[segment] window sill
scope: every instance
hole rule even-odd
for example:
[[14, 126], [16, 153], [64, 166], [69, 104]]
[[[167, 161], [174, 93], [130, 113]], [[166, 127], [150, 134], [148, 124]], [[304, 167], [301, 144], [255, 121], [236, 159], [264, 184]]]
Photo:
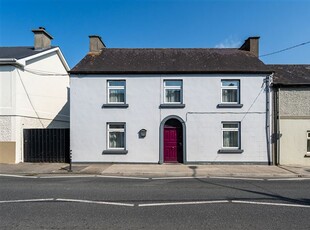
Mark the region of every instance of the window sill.
[[102, 108], [127, 108], [130, 106], [127, 104], [114, 104], [110, 103], [112, 104], [104, 104], [103, 103]]
[[111, 150], [105, 150], [101, 153], [104, 154], [127, 154], [128, 152], [128, 150], [115, 150], [109, 149]]
[[160, 104], [159, 108], [185, 108], [185, 104]]
[[240, 149], [222, 149], [218, 150], [218, 153], [223, 154], [239, 154], [243, 153], [244, 150]]
[[310, 153], [309, 155], [308, 153], [303, 156], [306, 158], [310, 158]]
[[243, 106], [243, 104], [219, 104], [218, 103], [217, 108], [242, 108]]

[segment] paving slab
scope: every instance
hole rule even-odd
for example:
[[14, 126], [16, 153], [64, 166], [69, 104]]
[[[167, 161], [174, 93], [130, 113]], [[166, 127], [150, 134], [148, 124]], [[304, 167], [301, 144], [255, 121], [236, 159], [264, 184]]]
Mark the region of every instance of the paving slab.
[[227, 176], [260, 177], [287, 177], [296, 176], [291, 172], [276, 166], [247, 165], [173, 165], [165, 164], [161, 165], [151, 164], [141, 164], [137, 165], [131, 164], [132, 165], [124, 164], [113, 164], [101, 173], [107, 175], [134, 176], [156, 176], [160, 177], [165, 176], [183, 176], [190, 177], [213, 176]]
[[19, 163], [17, 164], [0, 164], [0, 173], [5, 174], [3, 173], [18, 174], [35, 174], [54, 173], [62, 173], [67, 171], [61, 169], [65, 168], [68, 164], [64, 163]]
[[294, 166], [279, 166], [257, 165], [214, 165], [210, 164], [206, 165], [161, 164], [110, 164], [106, 163], [96, 164], [72, 164], [72, 171], [69, 173], [69, 164], [63, 163], [20, 163], [18, 164], [0, 164], [0, 174], [36, 175], [43, 174], [59, 174], [72, 175], [76, 174], [112, 176], [143, 177], [206, 177], [210, 176], [231, 177], [235, 177], [272, 178], [276, 177], [280, 178], [291, 177], [310, 177], [310, 167]]

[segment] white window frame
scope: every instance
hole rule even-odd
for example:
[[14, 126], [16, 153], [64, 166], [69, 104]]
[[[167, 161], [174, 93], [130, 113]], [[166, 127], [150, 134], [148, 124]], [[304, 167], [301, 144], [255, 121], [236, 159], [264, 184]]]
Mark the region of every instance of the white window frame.
[[[107, 149], [110, 150], [126, 150], [126, 123], [122, 122], [108, 122], [107, 125], [107, 139], [106, 137], [107, 143]], [[124, 147], [120, 148], [112, 147], [110, 147], [110, 139], [109, 141], [110, 136], [110, 132], [123, 132], [124, 134]], [[110, 125], [122, 125], [125, 127], [123, 128], [110, 128]]]
[[[240, 80], [238, 79], [221, 79], [221, 103], [224, 104], [240, 104]], [[233, 90], [231, 89], [236, 89], [237, 91], [237, 102], [224, 102], [223, 99], [223, 90]], [[238, 82], [238, 86], [223, 86], [223, 82], [225, 82], [226, 81], [234, 81]]]
[[[179, 79], [164, 79], [163, 82], [163, 96], [164, 104], [182, 104], [183, 102], [183, 80]], [[167, 102], [166, 99], [166, 90], [169, 89], [180, 90], [180, 102]], [[170, 82], [168, 81], [179, 81], [181, 82], [181, 86], [166, 86], [166, 82]]]
[[[231, 149], [235, 150], [237, 149], [241, 149], [241, 143], [240, 138], [241, 140], [241, 135], [240, 122], [232, 121], [224, 121], [226, 122], [222, 122], [222, 149]], [[237, 131], [238, 133], [238, 146], [236, 147], [224, 147], [224, 131]], [[224, 128], [224, 124], [236, 124], [239, 126], [236, 128]]]
[[[121, 79], [119, 80], [107, 80], [107, 103], [110, 104], [126, 104], [126, 80]], [[114, 90], [116, 89], [123, 89], [124, 91], [124, 102], [111, 102], [110, 99], [110, 90]], [[120, 81], [124, 82], [124, 86], [110, 86], [110, 82], [122, 82]]]
[[307, 131], [307, 139], [306, 148], [307, 154], [305, 155], [310, 155], [310, 151], [308, 151], [308, 142], [310, 139], [310, 131]]

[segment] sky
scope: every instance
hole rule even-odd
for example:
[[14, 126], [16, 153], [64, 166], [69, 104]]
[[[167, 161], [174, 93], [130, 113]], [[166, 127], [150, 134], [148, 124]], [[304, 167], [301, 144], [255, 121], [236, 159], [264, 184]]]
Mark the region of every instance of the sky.
[[47, 32], [53, 36], [52, 45], [60, 47], [70, 67], [74, 67], [88, 52], [89, 44], [89, 35], [100, 35], [108, 48], [229, 48], [240, 47], [249, 36], [260, 36], [260, 55], [267, 54], [303, 43], [309, 43], [280, 53], [259, 58], [266, 64], [310, 64], [310, 4], [310, 0], [220, 0], [216, 1], [202, 0], [0, 0], [0, 46], [33, 46], [34, 39], [31, 30], [41, 26], [46, 28]]

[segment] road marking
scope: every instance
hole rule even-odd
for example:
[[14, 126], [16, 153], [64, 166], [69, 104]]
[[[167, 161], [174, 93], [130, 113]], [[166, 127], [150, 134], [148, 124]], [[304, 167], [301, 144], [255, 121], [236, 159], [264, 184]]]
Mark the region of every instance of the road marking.
[[273, 178], [271, 179], [267, 179], [270, 181], [295, 181], [306, 180], [310, 180], [310, 178]]
[[95, 177], [108, 178], [112, 178], [127, 179], [133, 179], [144, 180], [148, 180], [152, 178], [144, 177], [133, 177], [119, 176], [108, 176], [102, 175], [98, 175]]
[[247, 201], [243, 201], [234, 200], [230, 201], [233, 203], [250, 204], [264, 205], [279, 206], [293, 207], [297, 207], [310, 208], [310, 205], [301, 205], [293, 204], [281, 203], [277, 203], [261, 202]]
[[30, 176], [20, 175], [6, 174], [0, 174], [0, 176], [6, 177], [10, 177], [23, 178], [39, 178], [36, 176]]
[[189, 205], [202, 204], [206, 204], [223, 203], [227, 203], [230, 201], [226, 200], [220, 200], [216, 201], [202, 201], [186, 202], [177, 202], [161, 203], [154, 203], [142, 204], [138, 204], [139, 207], [143, 207], [158, 206], [162, 206], [179, 205]]
[[[310, 205], [293, 204], [285, 203], [281, 203], [259, 202], [252, 201], [232, 200], [233, 201], [226, 200], [218, 200], [214, 201], [200, 201], [178, 202], [155, 203], [138, 204], [137, 206], [140, 207], [144, 207], [165, 206], [188, 205], [210, 204], [230, 203], [246, 204], [263, 205], [276, 206], [293, 207], [310, 208]], [[136, 206], [134, 204], [126, 203], [113, 202], [101, 201], [86, 200], [76, 199], [52, 198], [46, 198], [44, 199], [34, 199], [14, 200], [10, 200], [0, 201], [0, 204], [11, 203], [15, 203], [36, 202], [47, 202], [45, 201], [55, 202], [59, 201], [68, 202], [87, 203], [91, 204], [110, 205], [121, 206], [132, 207]]]
[[117, 176], [113, 176], [95, 175], [68, 175], [46, 176], [42, 175], [36, 176], [18, 175], [8, 174], [0, 174], [0, 176], [7, 177], [23, 178], [27, 178], [44, 179], [51, 179], [68, 178], [93, 178], [97, 177], [100, 178], [112, 178], [127, 179], [131, 179], [148, 180], [152, 178], [142, 177], [135, 177]]
[[34, 176], [21, 175], [7, 174], [0, 174], [0, 177], [13, 177], [18, 178], [39, 179], [50, 179], [71, 178], [97, 178], [95, 177], [102, 178], [110, 178], [123, 179], [144, 180], [168, 180], [189, 179], [218, 179], [237, 180], [241, 180], [260, 181], [295, 181], [310, 180], [310, 178], [259, 178], [255, 178], [233, 177], [228, 177], [212, 176], [190, 177], [139, 177], [119, 176], [97, 175], [64, 175], [46, 176], [42, 175]]
[[98, 201], [86, 200], [72, 199], [54, 198], [47, 198], [45, 199], [34, 199], [16, 200], [12, 200], [0, 201], [0, 204], [5, 203], [15, 203], [32, 202], [40, 202], [51, 201], [55, 202], [56, 201], [73, 202], [84, 203], [101, 204], [109, 205], [126, 206], [132, 207], [135, 205], [133, 204], [124, 203], [112, 202]]
[[30, 202], [38, 202], [49, 201], [53, 201], [56, 199], [52, 198], [48, 198], [44, 199], [33, 199], [17, 200], [12, 200], [0, 201], [0, 205], [2, 203], [15, 203]]
[[149, 179], [156, 180], [167, 180], [182, 179], [206, 179], [209, 177], [205, 176], [201, 176], [203, 177], [159, 177], [151, 178]]
[[252, 178], [236, 177], [223, 177], [211, 176], [208, 178], [213, 179], [222, 179], [237, 180], [249, 180], [262, 181], [266, 179], [261, 178]]
[[202, 176], [200, 177], [160, 177], [152, 178], [150, 179], [157, 180], [166, 180], [183, 179], [221, 179], [238, 180], [249, 180], [262, 181], [266, 179], [258, 178], [251, 178], [235, 177], [225, 177], [209, 176]]
[[126, 206], [133, 207], [134, 205], [135, 204], [121, 203], [113, 202], [97, 201], [87, 200], [71, 199], [67, 199], [57, 198], [54, 200], [58, 201], [73, 202], [84, 203], [101, 204], [109, 205]]
[[64, 178], [92, 178], [97, 176], [94, 175], [74, 175], [70, 176], [39, 176], [35, 178], [46, 179], [51, 179], [55, 178], [53, 179]]

